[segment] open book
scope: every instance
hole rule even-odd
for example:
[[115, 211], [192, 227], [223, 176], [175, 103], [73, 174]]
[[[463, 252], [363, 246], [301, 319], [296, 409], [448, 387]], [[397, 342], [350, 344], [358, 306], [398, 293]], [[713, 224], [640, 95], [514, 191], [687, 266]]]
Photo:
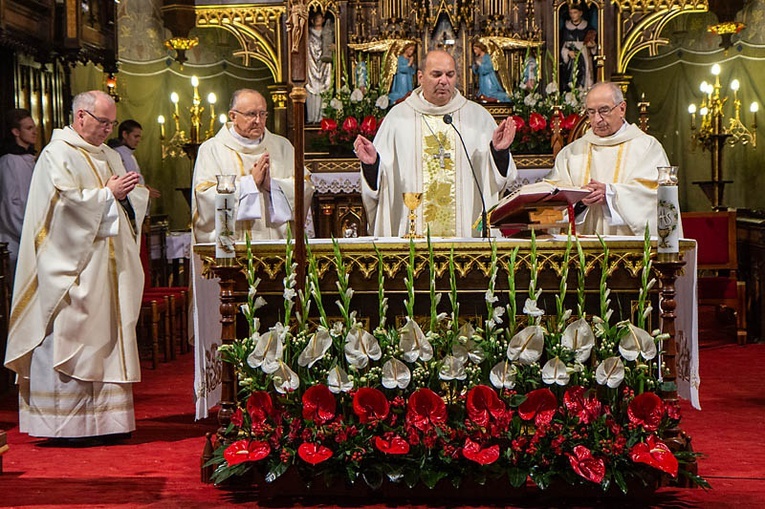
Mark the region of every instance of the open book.
[[554, 209], [561, 210], [580, 201], [592, 192], [587, 189], [552, 185], [547, 182], [538, 182], [531, 184], [525, 185], [509, 195], [501, 199], [489, 212], [489, 221], [491, 225], [524, 224], [528, 225], [533, 222], [529, 217], [529, 212], [533, 210], [548, 209]]

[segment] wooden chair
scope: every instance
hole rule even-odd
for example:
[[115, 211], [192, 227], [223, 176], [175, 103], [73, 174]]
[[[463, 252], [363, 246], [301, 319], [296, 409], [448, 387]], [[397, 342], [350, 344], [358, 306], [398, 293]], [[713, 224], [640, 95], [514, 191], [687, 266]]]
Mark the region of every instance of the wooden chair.
[[737, 343], [743, 345], [747, 341], [746, 318], [746, 289], [745, 282], [736, 280], [738, 267], [736, 237], [736, 210], [715, 212], [690, 212], [682, 213], [682, 222], [685, 237], [697, 240], [698, 245], [697, 254], [699, 306], [707, 305], [716, 306], [718, 313], [730, 309], [735, 313]]
[[[148, 339], [149, 342], [148, 347], [150, 351], [152, 369], [156, 369], [159, 362], [159, 346], [160, 330], [162, 330], [162, 334], [165, 345], [170, 341], [171, 334], [170, 327], [171, 321], [168, 315], [169, 304], [167, 300], [155, 297], [143, 295], [138, 325], [138, 336], [139, 342]], [[169, 360], [167, 346], [165, 348], [165, 361]]]

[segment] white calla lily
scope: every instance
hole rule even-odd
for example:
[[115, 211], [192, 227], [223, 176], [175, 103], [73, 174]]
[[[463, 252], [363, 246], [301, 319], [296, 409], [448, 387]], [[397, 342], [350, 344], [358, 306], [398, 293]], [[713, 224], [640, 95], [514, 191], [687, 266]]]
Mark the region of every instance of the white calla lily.
[[370, 360], [380, 360], [382, 352], [377, 340], [372, 334], [365, 330], [360, 326], [356, 326], [346, 335], [345, 354], [349, 364], [358, 369], [362, 369], [368, 366]]
[[432, 359], [433, 355], [433, 349], [431, 344], [426, 338], [419, 325], [411, 318], [407, 317], [407, 321], [404, 326], [400, 329], [400, 339], [399, 346], [403, 352], [402, 356], [405, 361], [410, 362], [414, 362], [419, 359], [426, 362]]
[[566, 364], [557, 357], [549, 360], [542, 369], [541, 374], [543, 382], [549, 385], [556, 384], [562, 386], [567, 385], [570, 379]]
[[657, 354], [657, 348], [653, 337], [646, 331], [631, 324], [627, 324], [628, 330], [626, 335], [622, 338], [619, 344], [619, 352], [626, 361], [635, 361], [640, 355], [646, 360], [653, 359]]
[[456, 357], [448, 354], [444, 359], [441, 367], [439, 371], [439, 378], [446, 381], [453, 380], [463, 380], [466, 378], [465, 363]]
[[283, 394], [297, 390], [300, 385], [300, 380], [298, 376], [288, 365], [281, 361], [279, 361], [276, 368], [273, 373], [273, 381], [275, 390], [280, 393]]
[[596, 381], [601, 385], [606, 385], [610, 388], [616, 388], [620, 385], [624, 378], [625, 373], [623, 363], [619, 357], [614, 356], [606, 359], [597, 366], [596, 373]]
[[517, 368], [509, 361], [501, 361], [492, 368], [489, 376], [491, 384], [498, 390], [507, 389], [514, 389], [517, 372]]
[[411, 372], [406, 364], [396, 358], [392, 358], [384, 363], [382, 371], [382, 385], [388, 389], [405, 389], [409, 384], [411, 380]]
[[278, 364], [282, 361], [283, 351], [283, 344], [282, 340], [283, 334], [283, 326], [278, 324], [267, 333], [259, 336], [254, 350], [248, 357], [247, 361], [250, 366], [254, 368], [261, 368], [264, 373], [270, 374], [278, 369]]
[[332, 345], [332, 339], [327, 329], [323, 327], [319, 327], [317, 331], [312, 336], [307, 345], [298, 357], [298, 365], [302, 367], [306, 367], [310, 368], [319, 360], [324, 356]]
[[580, 318], [567, 326], [563, 333], [561, 341], [561, 345], [575, 353], [575, 360], [578, 362], [585, 362], [590, 356], [595, 343], [595, 337], [591, 327], [584, 318]]
[[338, 366], [336, 366], [330, 370], [327, 379], [327, 385], [330, 391], [335, 394], [338, 394], [342, 392], [350, 392], [353, 388], [353, 383], [349, 378], [348, 374], [344, 370]]
[[544, 328], [537, 325], [525, 327], [512, 338], [507, 349], [507, 356], [510, 361], [518, 361], [523, 364], [529, 365], [539, 360], [543, 352], [544, 346]]

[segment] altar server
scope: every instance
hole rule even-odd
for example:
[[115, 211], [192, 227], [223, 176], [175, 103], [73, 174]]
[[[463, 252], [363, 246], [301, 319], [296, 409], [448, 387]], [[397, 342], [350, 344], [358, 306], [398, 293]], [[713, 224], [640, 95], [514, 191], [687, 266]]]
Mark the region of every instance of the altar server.
[[132, 384], [140, 380], [139, 355], [136, 340], [136, 324], [140, 310], [144, 278], [139, 257], [139, 239], [133, 224], [141, 225], [148, 200], [148, 189], [138, 185], [139, 177], [135, 172], [126, 172], [118, 154], [103, 144], [116, 124], [116, 105], [110, 96], [99, 90], [76, 95], [73, 102], [73, 121], [70, 126], [54, 130], [49, 144], [41, 153], [33, 174], [21, 238], [5, 365], [18, 374], [20, 430], [33, 436], [66, 439], [89, 439], [119, 436], [135, 429]]
[[[515, 123], [508, 118], [498, 126], [486, 109], [462, 96], [456, 88], [457, 74], [454, 58], [442, 50], [428, 52], [423, 67], [418, 72], [419, 85], [406, 100], [394, 106], [384, 120], [373, 142], [361, 136], [354, 141], [354, 149], [362, 164], [362, 197], [369, 222], [369, 231], [376, 236], [401, 236], [408, 230], [408, 210], [403, 203], [402, 192], [422, 192], [423, 200], [419, 214], [420, 232], [426, 223], [434, 237], [464, 237], [479, 236], [479, 231], [472, 226], [482, 213], [481, 192], [489, 208], [497, 202], [501, 193], [518, 175], [509, 150], [515, 135]], [[456, 130], [464, 137], [468, 158]], [[475, 176], [471, 175], [470, 161], [475, 169]]]
[[669, 166], [668, 158], [661, 144], [656, 139], [625, 120], [626, 105], [621, 88], [612, 82], [601, 82], [594, 85], [587, 94], [585, 104], [591, 127], [582, 137], [563, 148], [556, 158], [554, 168], [546, 180], [562, 185], [588, 188], [593, 192], [581, 202], [583, 206], [577, 216], [577, 232], [584, 234], [619, 235], [643, 235], [647, 222], [652, 235], [656, 235], [658, 173], [657, 166]]

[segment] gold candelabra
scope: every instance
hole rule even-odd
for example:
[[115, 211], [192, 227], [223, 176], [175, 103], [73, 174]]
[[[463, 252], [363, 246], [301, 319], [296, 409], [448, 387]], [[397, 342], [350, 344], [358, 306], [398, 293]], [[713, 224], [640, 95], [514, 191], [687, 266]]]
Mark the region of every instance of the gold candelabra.
[[[701, 82], [700, 89], [704, 96], [698, 108], [695, 104], [689, 105], [688, 111], [691, 116], [691, 130], [693, 142], [702, 146], [703, 150], [709, 150], [711, 157], [711, 180], [692, 182], [700, 186], [715, 210], [723, 208], [724, 185], [733, 181], [723, 179], [723, 150], [726, 144], [733, 146], [739, 144], [756, 146], [756, 133], [757, 125], [756, 116], [759, 106], [756, 101], [751, 104], [752, 121], [751, 128], [747, 128], [741, 121], [741, 102], [738, 96], [740, 84], [736, 78], [731, 81], [729, 87], [733, 95], [733, 114], [728, 120], [726, 128], [724, 107], [729, 98], [721, 94], [720, 74], [721, 70], [720, 64], [714, 64], [711, 70], [715, 83]], [[697, 111], [701, 118], [700, 126], [695, 125]]]
[[[164, 115], [159, 115], [157, 120], [160, 127], [160, 138], [162, 149], [162, 158], [188, 156], [194, 162], [197, 150], [202, 141], [214, 136], [216, 118], [215, 113], [216, 94], [211, 92], [207, 97], [210, 112], [209, 121], [209, 126], [203, 135], [202, 121], [205, 109], [201, 104], [201, 98], [199, 94], [199, 80], [197, 76], [191, 76], [191, 84], [193, 89], [192, 104], [188, 109], [190, 115], [189, 130], [189, 136], [181, 127], [180, 104], [180, 95], [174, 91], [170, 94], [170, 99], [173, 104], [173, 115], [174, 131], [171, 137], [167, 139], [165, 127], [166, 120]], [[226, 114], [221, 114], [218, 120], [222, 123], [226, 122]]]

